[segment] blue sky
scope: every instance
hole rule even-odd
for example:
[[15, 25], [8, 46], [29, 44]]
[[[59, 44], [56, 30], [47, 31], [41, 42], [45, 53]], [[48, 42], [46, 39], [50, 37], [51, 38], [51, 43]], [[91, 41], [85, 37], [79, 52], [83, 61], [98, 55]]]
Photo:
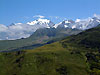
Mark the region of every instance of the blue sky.
[[100, 14], [100, 0], [0, 0], [0, 24], [3, 24], [8, 25], [14, 22], [17, 22], [26, 23], [26, 22], [34, 20], [33, 16], [38, 15], [42, 15], [56, 23], [57, 22], [58, 22], [64, 19], [64, 18], [76, 20], [74, 19], [78, 18], [83, 19], [88, 17], [92, 17], [93, 15], [93, 14], [97, 13], [95, 14]]

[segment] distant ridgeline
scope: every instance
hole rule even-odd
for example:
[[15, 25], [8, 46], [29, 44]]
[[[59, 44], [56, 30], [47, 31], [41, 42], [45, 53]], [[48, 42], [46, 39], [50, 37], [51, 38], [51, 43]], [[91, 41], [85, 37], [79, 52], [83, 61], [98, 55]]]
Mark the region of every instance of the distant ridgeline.
[[6, 49], [6, 51], [11, 50], [11, 51], [16, 50], [18, 50], [25, 49], [23, 50], [28, 49], [32, 49], [45, 45], [43, 44], [47, 44], [49, 42], [50, 44], [50, 41], [56, 41], [60, 40], [65, 37], [67, 36], [74, 35], [75, 35], [81, 32], [82, 30], [67, 28], [59, 27], [61, 28], [42, 28], [35, 31], [30, 37], [26, 38], [24, 38], [16, 40], [1, 40], [0, 43], [0, 49], [1, 51], [5, 51]]

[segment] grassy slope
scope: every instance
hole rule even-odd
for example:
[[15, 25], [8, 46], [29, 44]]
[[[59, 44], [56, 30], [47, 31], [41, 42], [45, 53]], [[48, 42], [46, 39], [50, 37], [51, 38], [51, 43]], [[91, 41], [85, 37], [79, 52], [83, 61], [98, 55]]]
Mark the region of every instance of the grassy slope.
[[76, 35], [69, 37], [69, 40], [68, 38], [64, 40], [63, 39], [63, 43], [67, 43], [65, 42], [69, 43], [68, 42], [72, 44], [77, 44], [75, 45], [83, 46], [87, 48], [95, 49], [99, 49], [100, 47], [100, 27], [95, 27], [97, 28], [93, 28], [82, 32], [77, 35]]
[[71, 51], [72, 54], [80, 53], [85, 57], [87, 62], [86, 62], [88, 65], [90, 75], [100, 75], [100, 27], [98, 27], [90, 29], [78, 34], [78, 35], [73, 36], [69, 37], [66, 39], [65, 39], [62, 41], [61, 42], [63, 46], [64, 47]]
[[1, 70], [0, 74], [3, 75], [88, 75], [87, 68], [87, 66], [85, 62], [85, 58], [80, 54], [71, 54], [70, 51], [65, 48], [62, 47], [61, 43], [57, 42], [55, 43], [46, 45], [42, 47], [38, 48], [35, 50], [29, 50], [20, 52], [6, 53], [1, 53], [0, 58], [1, 58], [0, 61], [3, 61], [1, 62], [0, 63], [0, 67], [1, 65], [0, 72]]

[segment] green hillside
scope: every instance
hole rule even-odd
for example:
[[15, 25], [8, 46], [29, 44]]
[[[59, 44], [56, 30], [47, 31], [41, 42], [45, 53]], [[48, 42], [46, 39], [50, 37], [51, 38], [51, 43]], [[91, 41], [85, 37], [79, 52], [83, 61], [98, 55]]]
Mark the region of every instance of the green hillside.
[[33, 50], [27, 50], [12, 52], [4, 53], [0, 53], [0, 75], [100, 75], [100, 52], [99, 54], [100, 47], [98, 45], [100, 42], [100, 27], [95, 27], [97, 28], [93, 28], [80, 33], [77, 35], [73, 35], [66, 38], [60, 41], [50, 44], [45, 45], [41, 47], [37, 48]]
[[80, 33], [77, 35], [69, 37], [66, 39], [65, 39], [62, 41], [61, 42], [64, 48], [66, 48], [73, 54], [79, 53], [80, 55], [80, 53], [84, 55], [85, 58], [86, 56], [86, 64], [88, 64], [89, 71], [90, 75], [100, 75], [100, 27], [95, 27], [97, 28], [93, 28]]
[[[64, 44], [69, 43], [70, 43], [74, 45], [82, 46], [89, 49], [99, 50], [100, 48], [100, 27], [97, 27], [90, 29], [82, 32], [77, 35], [73, 35], [73, 36], [67, 38], [67, 39], [63, 40], [63, 44], [66, 43]], [[70, 39], [68, 39], [68, 38], [69, 38]]]
[[[43, 46], [43, 47], [38, 48], [35, 50], [20, 51], [16, 52], [6, 53], [1, 53], [0, 56], [0, 62], [1, 60], [0, 64], [1, 68], [0, 66], [0, 74], [3, 75], [84, 75], [88, 75], [87, 64], [85, 63], [85, 59], [82, 55], [78, 54], [71, 54], [67, 49], [63, 48], [61, 44], [58, 42], [51, 44]], [[84, 71], [84, 74], [83, 73]]]

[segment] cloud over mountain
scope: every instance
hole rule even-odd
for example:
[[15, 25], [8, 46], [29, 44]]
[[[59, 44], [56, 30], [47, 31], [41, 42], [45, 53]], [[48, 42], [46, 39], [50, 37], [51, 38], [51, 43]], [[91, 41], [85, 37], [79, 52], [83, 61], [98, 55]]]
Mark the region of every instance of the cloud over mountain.
[[5, 40], [5, 39], [9, 40], [13, 40], [22, 38], [26, 38], [30, 36], [32, 33], [33, 35], [33, 31], [34, 33], [37, 29], [42, 28], [49, 28], [54, 25], [50, 20], [44, 19], [40, 19], [30, 22], [26, 23], [28, 24], [18, 23], [14, 23], [16, 24], [12, 23], [12, 24], [8, 26], [1, 24], [0, 25], [0, 40]]

